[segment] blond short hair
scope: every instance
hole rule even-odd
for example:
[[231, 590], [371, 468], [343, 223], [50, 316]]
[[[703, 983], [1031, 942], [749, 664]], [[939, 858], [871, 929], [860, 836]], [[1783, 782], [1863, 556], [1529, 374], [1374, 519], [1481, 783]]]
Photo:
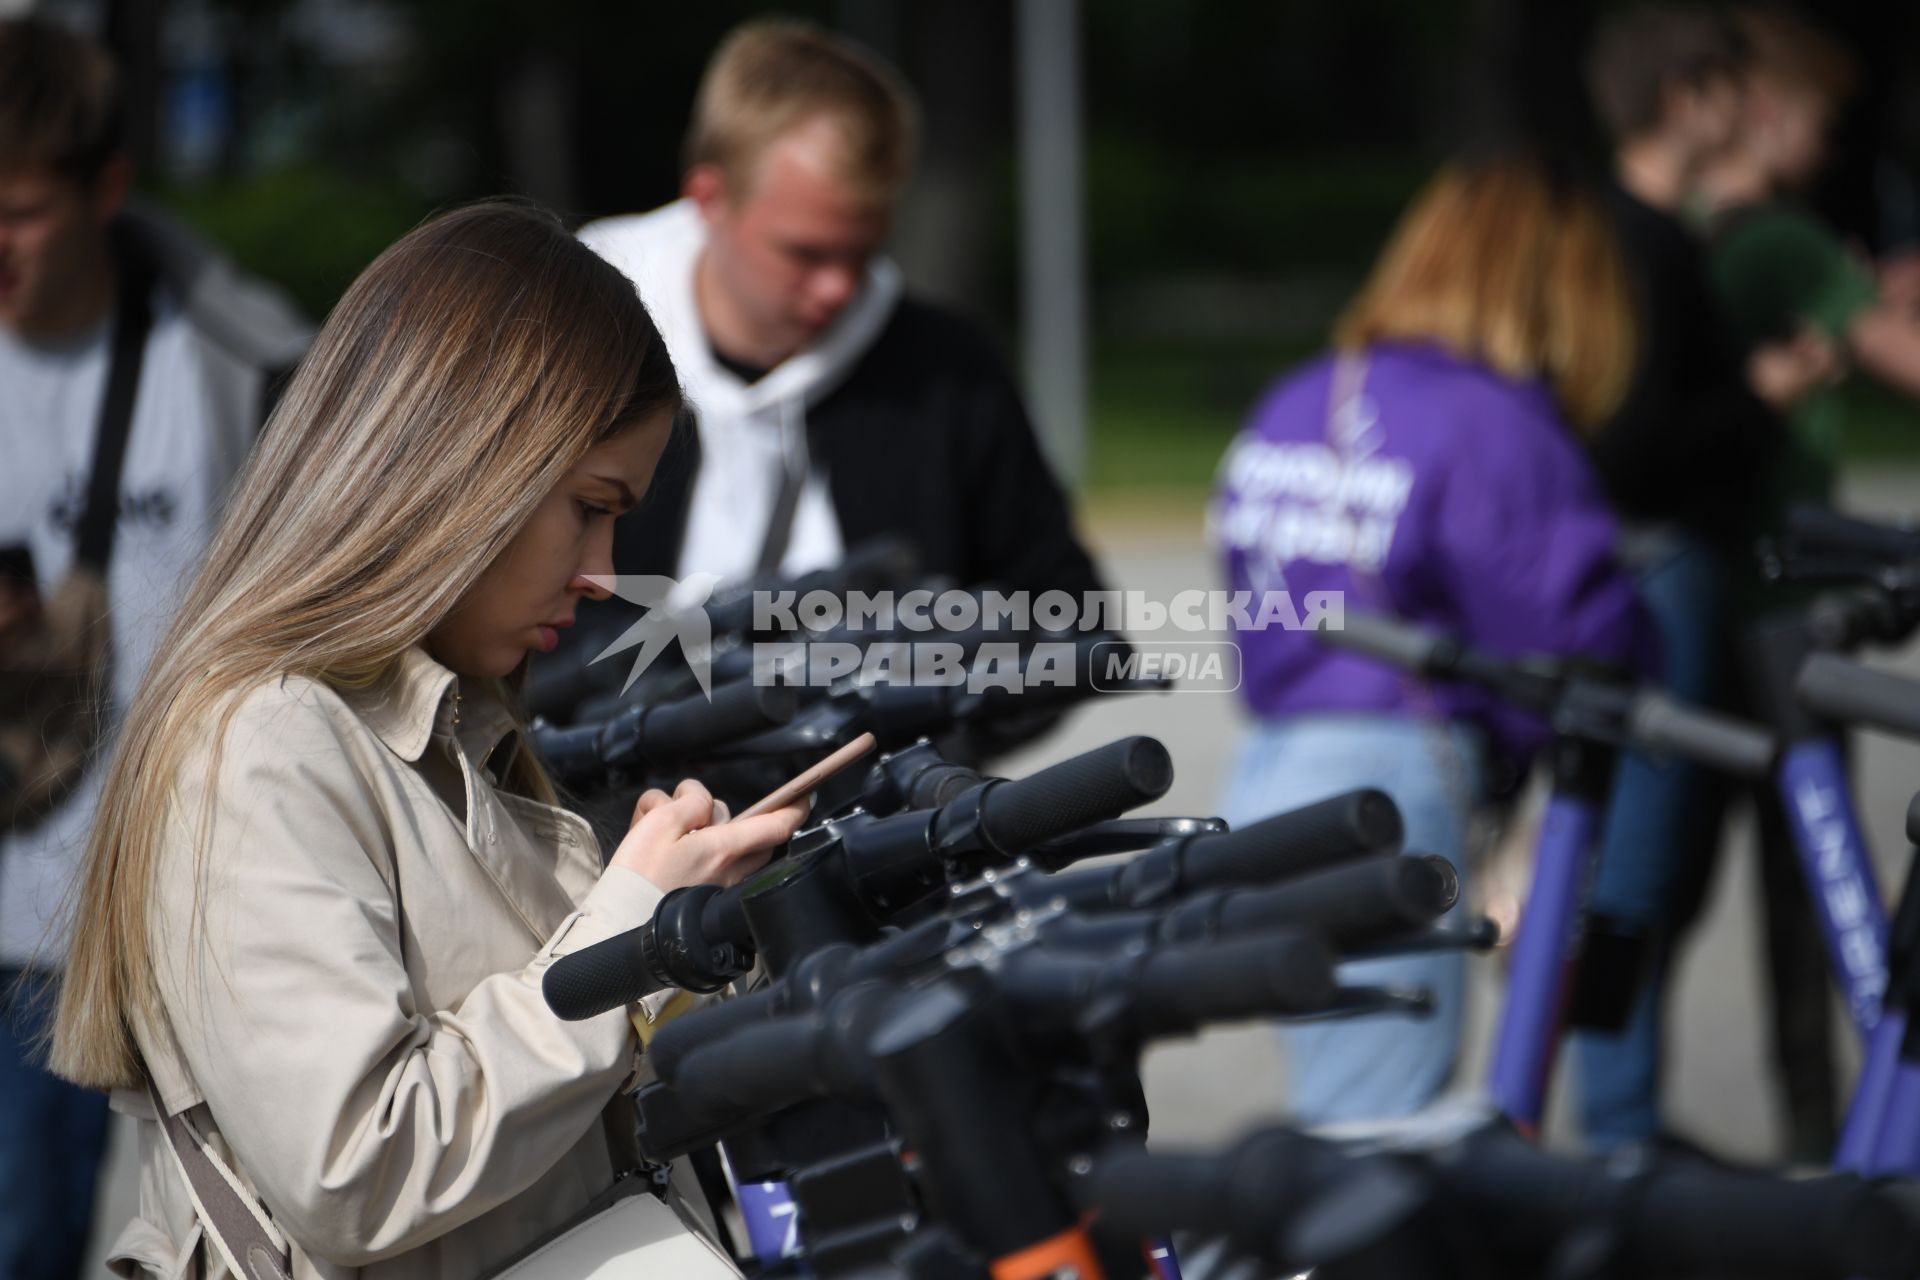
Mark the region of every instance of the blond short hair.
[[1363, 289], [1337, 324], [1336, 343], [1350, 349], [1390, 340], [1430, 341], [1516, 380], [1543, 378], [1573, 425], [1589, 433], [1613, 414], [1624, 396], [1635, 360], [1636, 334], [1631, 285], [1604, 210], [1595, 194], [1558, 184], [1536, 164], [1514, 157], [1449, 165], [1433, 180], [1405, 215]]
[[918, 112], [911, 91], [893, 68], [857, 43], [796, 20], [762, 20], [738, 26], [719, 47], [702, 78], [686, 145], [687, 166], [714, 165], [724, 173], [730, 191], [737, 196], [750, 186], [758, 161], [768, 147], [797, 126], [823, 116], [834, 123], [843, 141], [837, 176], [859, 193], [884, 200], [895, 195], [912, 168], [918, 140]]

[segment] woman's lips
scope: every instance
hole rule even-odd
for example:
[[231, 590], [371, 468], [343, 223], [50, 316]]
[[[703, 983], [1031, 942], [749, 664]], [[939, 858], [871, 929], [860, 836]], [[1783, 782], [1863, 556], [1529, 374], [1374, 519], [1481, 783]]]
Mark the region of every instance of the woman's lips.
[[552, 652], [559, 643], [558, 630], [573, 626], [575, 619], [571, 615], [537, 625], [538, 647], [542, 652]]

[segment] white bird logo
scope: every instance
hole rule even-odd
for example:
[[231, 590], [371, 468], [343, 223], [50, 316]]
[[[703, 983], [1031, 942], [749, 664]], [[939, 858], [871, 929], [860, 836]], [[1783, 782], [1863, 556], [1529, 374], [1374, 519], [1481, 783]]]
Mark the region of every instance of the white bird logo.
[[589, 662], [596, 662], [637, 645], [640, 649], [621, 691], [623, 695], [675, 636], [679, 638], [686, 659], [703, 693], [711, 700], [711, 624], [705, 605], [722, 576], [698, 571], [681, 580], [661, 575], [590, 576], [588, 580], [620, 599], [644, 607], [649, 611]]

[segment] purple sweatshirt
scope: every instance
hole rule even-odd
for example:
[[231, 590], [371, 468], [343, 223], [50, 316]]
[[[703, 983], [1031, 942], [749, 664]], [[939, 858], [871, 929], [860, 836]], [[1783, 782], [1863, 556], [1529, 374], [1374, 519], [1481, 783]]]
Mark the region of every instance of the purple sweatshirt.
[[[1207, 524], [1233, 591], [1286, 591], [1304, 614], [1308, 592], [1340, 591], [1350, 611], [1383, 613], [1448, 631], [1477, 647], [1499, 653], [1569, 653], [1648, 670], [1658, 646], [1628, 574], [1615, 557], [1616, 527], [1593, 472], [1541, 382], [1516, 383], [1434, 346], [1379, 344], [1364, 354], [1364, 378], [1345, 380], [1346, 407], [1329, 415], [1335, 357], [1322, 357], [1283, 380], [1261, 400], [1222, 463]], [[1546, 727], [1459, 686], [1426, 686], [1374, 660], [1331, 649], [1310, 632], [1271, 627], [1236, 634], [1243, 653], [1243, 695], [1256, 713], [1270, 717], [1329, 711], [1385, 711], [1427, 716], [1467, 716], [1486, 722], [1504, 751], [1540, 746]]]

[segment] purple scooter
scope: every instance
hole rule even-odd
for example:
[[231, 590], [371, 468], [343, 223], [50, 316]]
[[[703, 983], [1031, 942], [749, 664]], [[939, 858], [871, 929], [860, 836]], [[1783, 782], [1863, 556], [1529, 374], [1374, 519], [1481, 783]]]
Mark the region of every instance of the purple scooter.
[[[1851, 583], [1818, 599], [1800, 622], [1763, 631], [1755, 652], [1769, 670], [1769, 687], [1793, 686], [1793, 703], [1775, 714], [1790, 738], [1778, 782], [1832, 964], [1868, 1049], [1835, 1156], [1835, 1167], [1865, 1172], [1920, 1172], [1920, 1044], [1910, 1015], [1920, 976], [1915, 970], [1916, 931], [1920, 931], [1920, 898], [1910, 874], [1891, 932], [1848, 788], [1840, 735], [1848, 724], [1872, 725], [1900, 735], [1920, 738], [1920, 684], [1842, 658], [1867, 644], [1900, 645], [1920, 629], [1920, 531], [1862, 520], [1819, 508], [1801, 507], [1790, 512], [1787, 535], [1766, 551], [1765, 568], [1769, 578]], [[1910, 808], [1908, 838], [1920, 831]]]
[[1509, 704], [1541, 715], [1555, 732], [1550, 758], [1553, 786], [1539, 834], [1532, 883], [1513, 950], [1508, 987], [1487, 1082], [1491, 1102], [1524, 1131], [1538, 1131], [1577, 959], [1584, 939], [1585, 904], [1595, 864], [1597, 837], [1617, 751], [1626, 745], [1653, 754], [1679, 755], [1738, 777], [1765, 777], [1777, 753], [1773, 736], [1750, 724], [1693, 707], [1579, 660], [1553, 656], [1499, 657], [1465, 647], [1450, 637], [1399, 622], [1347, 613], [1344, 630], [1323, 633], [1327, 643], [1372, 656], [1430, 680], [1470, 683], [1487, 689]]
[[[1888, 940], [1885, 918], [1878, 920], [1884, 953], [1891, 957], [1886, 980], [1874, 997], [1875, 1025], [1871, 1028], [1862, 1069], [1835, 1156], [1835, 1168], [1866, 1173], [1920, 1173], [1920, 1032], [1911, 1016], [1920, 992], [1920, 887], [1909, 873]], [[1808, 659], [1796, 684], [1800, 699], [1811, 710], [1835, 723], [1866, 725], [1920, 740], [1920, 681], [1869, 668], [1829, 653]], [[1908, 809], [1906, 828], [1908, 839], [1920, 845], [1920, 795]], [[1821, 920], [1831, 939], [1837, 922], [1832, 904], [1822, 902]], [[1847, 907], [1846, 920], [1878, 906], [1877, 894], [1866, 907]], [[1869, 869], [1861, 869], [1868, 885], [1873, 883]]]

